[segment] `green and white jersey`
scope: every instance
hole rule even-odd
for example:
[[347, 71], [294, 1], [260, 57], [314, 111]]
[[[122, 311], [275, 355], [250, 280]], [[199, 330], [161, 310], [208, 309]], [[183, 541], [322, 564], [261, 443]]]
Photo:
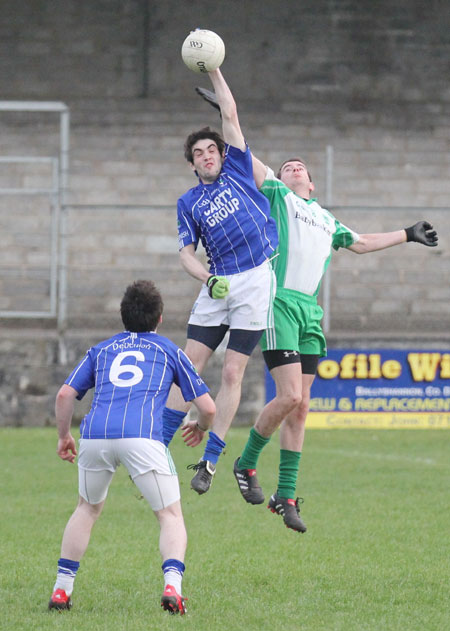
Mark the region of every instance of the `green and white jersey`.
[[332, 248], [348, 247], [359, 240], [359, 235], [342, 224], [327, 210], [323, 208], [314, 200], [305, 200], [292, 191], [275, 176], [272, 170], [268, 167], [266, 178], [260, 190], [270, 200], [271, 214], [276, 221], [279, 237], [278, 255], [272, 261], [277, 280], [277, 289], [285, 289], [297, 291], [310, 296], [316, 296], [319, 290], [321, 280], [331, 259]]

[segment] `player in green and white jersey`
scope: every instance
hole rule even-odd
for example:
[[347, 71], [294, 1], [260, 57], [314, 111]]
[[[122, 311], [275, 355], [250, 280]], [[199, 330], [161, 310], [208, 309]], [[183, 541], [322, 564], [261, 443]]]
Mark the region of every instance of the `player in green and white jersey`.
[[326, 355], [326, 342], [321, 326], [323, 312], [317, 301], [320, 283], [330, 261], [332, 249], [347, 248], [358, 255], [383, 249], [409, 241], [414, 241], [430, 246], [437, 246], [437, 234], [428, 222], [422, 221], [409, 228], [386, 233], [358, 234], [345, 226], [311, 197], [315, 187], [304, 161], [299, 158], [290, 159], [283, 163], [276, 178], [272, 170], [253, 157], [255, 183], [271, 202], [271, 213], [276, 221], [279, 235], [279, 246], [273, 264], [277, 280], [277, 290], [274, 305], [274, 328], [265, 332], [262, 341], [263, 356], [276, 385], [276, 396], [262, 410], [250, 432], [249, 438], [242, 454], [234, 463], [234, 473], [242, 495], [247, 502], [257, 504], [264, 502], [264, 496], [256, 476], [256, 466], [259, 455], [273, 433], [280, 425], [280, 465], [277, 491], [270, 498], [268, 508], [282, 516], [287, 527], [305, 533], [306, 527], [299, 514], [299, 498], [295, 499], [299, 465], [304, 439], [306, 418], [309, 410], [310, 392], [320, 357]]
[[[252, 155], [254, 179], [257, 187], [270, 201], [271, 215], [276, 221], [280, 244], [272, 261], [278, 283], [273, 307], [274, 313], [274, 328], [266, 331], [261, 341], [265, 362], [276, 384], [276, 397], [263, 408], [250, 432], [249, 438], [241, 456], [234, 461], [234, 473], [242, 495], [249, 504], [260, 504], [264, 502], [264, 496], [256, 476], [256, 466], [259, 455], [275, 430], [280, 426], [280, 465], [277, 491], [270, 498], [268, 508], [283, 516], [286, 526], [300, 532], [306, 532], [306, 526], [299, 515], [299, 498], [295, 499], [299, 465], [304, 439], [306, 418], [309, 410], [310, 392], [320, 357], [326, 355], [326, 342], [321, 326], [323, 312], [317, 301], [320, 283], [330, 261], [333, 249], [345, 248], [359, 255], [387, 248], [409, 241], [414, 241], [429, 246], [437, 246], [438, 236], [429, 222], [421, 221], [408, 228], [386, 233], [358, 234], [342, 224], [313, 198], [314, 185], [303, 158], [294, 157], [283, 162], [276, 177], [271, 169]], [[199, 95], [220, 111], [220, 107], [214, 93], [202, 88], [195, 88]]]
[[[259, 189], [270, 199], [272, 216], [276, 220], [281, 246], [277, 251], [278, 256], [272, 262], [277, 277], [278, 319], [275, 328], [267, 331], [263, 344], [263, 350], [296, 349], [298, 342], [297, 327], [292, 328], [285, 320], [287, 315], [285, 305], [294, 307], [300, 299], [307, 306], [307, 319], [322, 319], [322, 310], [317, 308], [317, 296], [322, 278], [331, 259], [332, 248], [350, 247], [359, 240], [359, 235], [337, 221], [331, 213], [319, 205], [316, 200], [301, 196], [289, 188], [275, 176], [271, 168], [266, 168], [264, 181]], [[293, 173], [298, 183], [304, 181], [301, 192], [304, 196], [314, 189], [304, 165], [299, 161], [297, 167], [292, 167], [289, 163], [286, 168], [287, 173]], [[317, 330], [312, 341], [304, 351], [321, 355], [325, 354], [325, 342], [321, 331]], [[309, 323], [303, 322], [303, 330]]]

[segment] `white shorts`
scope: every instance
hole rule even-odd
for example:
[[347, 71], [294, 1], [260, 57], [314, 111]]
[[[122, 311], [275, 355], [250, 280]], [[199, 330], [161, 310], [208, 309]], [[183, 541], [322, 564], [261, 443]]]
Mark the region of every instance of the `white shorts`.
[[276, 278], [269, 261], [265, 261], [263, 264], [241, 273], [226, 276], [230, 283], [230, 293], [223, 299], [213, 299], [209, 296], [207, 286], [203, 285], [198, 297], [192, 308], [189, 324], [200, 326], [219, 326], [223, 324], [228, 325], [230, 329], [261, 330], [273, 327], [273, 316], [272, 305], [276, 289]]
[[150, 439], [140, 438], [123, 438], [119, 439], [80, 439], [79, 444], [78, 466], [79, 478], [79, 493], [89, 504], [97, 504], [105, 500], [114, 474], [118, 466], [122, 464], [126, 467], [132, 479], [153, 510], [160, 510], [180, 499], [180, 494], [178, 478], [172, 458], [169, 451], [161, 442]]

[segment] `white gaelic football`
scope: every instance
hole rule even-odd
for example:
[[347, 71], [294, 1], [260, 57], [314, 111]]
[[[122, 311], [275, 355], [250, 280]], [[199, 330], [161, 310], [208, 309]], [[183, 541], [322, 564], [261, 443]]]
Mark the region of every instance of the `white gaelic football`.
[[225, 46], [223, 40], [213, 31], [201, 29], [197, 29], [189, 34], [183, 43], [181, 52], [183, 61], [189, 69], [197, 73], [206, 73], [214, 70], [220, 67], [225, 57]]

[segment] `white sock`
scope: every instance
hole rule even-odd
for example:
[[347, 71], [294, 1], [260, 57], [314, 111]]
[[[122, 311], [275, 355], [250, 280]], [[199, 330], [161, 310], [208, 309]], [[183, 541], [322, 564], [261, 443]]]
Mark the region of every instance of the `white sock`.
[[74, 577], [68, 576], [64, 574], [59, 574], [58, 572], [55, 585], [53, 591], [60, 589], [64, 590], [69, 597], [73, 591], [74, 581]]
[[174, 587], [178, 594], [181, 594], [182, 576], [177, 570], [172, 569], [165, 572], [164, 575], [164, 586], [171, 585]]

